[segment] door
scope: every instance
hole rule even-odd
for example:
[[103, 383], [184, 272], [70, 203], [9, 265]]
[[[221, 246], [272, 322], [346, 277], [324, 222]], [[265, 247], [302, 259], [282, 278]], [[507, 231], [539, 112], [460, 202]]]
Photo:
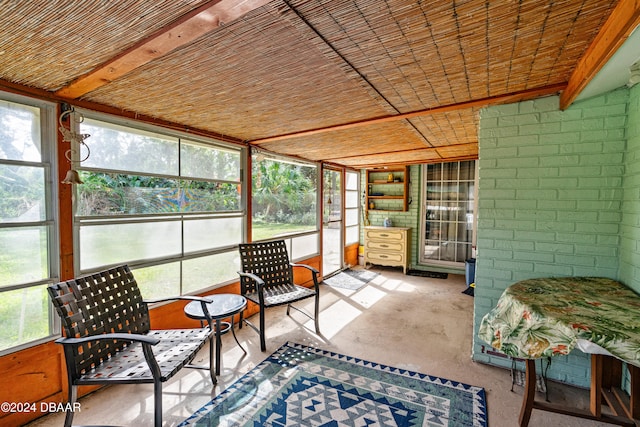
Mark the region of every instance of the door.
[[474, 161], [455, 162], [424, 165], [424, 202], [422, 206], [423, 229], [421, 246], [423, 250], [420, 261], [424, 264], [440, 264], [455, 267], [464, 267], [464, 262], [472, 257], [472, 248], [474, 244], [475, 212], [476, 165]]
[[344, 249], [342, 227], [343, 223], [342, 194], [342, 174], [340, 170], [324, 169], [323, 172], [323, 259], [322, 274], [326, 277], [341, 270], [344, 264], [343, 247]]

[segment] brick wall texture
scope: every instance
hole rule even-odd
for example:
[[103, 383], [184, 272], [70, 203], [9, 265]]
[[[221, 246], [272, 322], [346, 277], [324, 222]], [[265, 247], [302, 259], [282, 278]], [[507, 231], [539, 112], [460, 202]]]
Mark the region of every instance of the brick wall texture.
[[620, 264], [620, 280], [640, 293], [640, 85], [635, 85], [630, 92], [628, 107], [627, 138], [627, 144], [625, 152], [625, 175], [623, 191], [623, 203], [621, 227]]
[[[481, 319], [495, 304], [506, 287], [519, 280], [538, 277], [565, 276], [602, 276], [620, 280], [640, 291], [640, 132], [639, 89], [622, 88], [597, 97], [575, 103], [563, 112], [559, 108], [559, 98], [555, 96], [513, 104], [485, 108], [481, 111], [479, 137], [479, 177], [476, 279], [474, 325], [475, 332]], [[550, 378], [580, 386], [588, 386], [589, 372], [589, 357], [575, 350], [568, 357], [555, 357], [548, 374]], [[492, 354], [490, 346], [474, 337], [473, 360], [509, 367], [510, 361]]]

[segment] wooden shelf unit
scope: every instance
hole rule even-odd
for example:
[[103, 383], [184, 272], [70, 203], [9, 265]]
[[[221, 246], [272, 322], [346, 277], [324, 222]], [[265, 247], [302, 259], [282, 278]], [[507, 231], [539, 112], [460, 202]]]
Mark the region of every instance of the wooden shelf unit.
[[[409, 178], [409, 170], [408, 166], [380, 168], [366, 170], [366, 179], [367, 183], [366, 194], [366, 209], [369, 211], [394, 212], [404, 212], [408, 210]], [[393, 180], [389, 181], [389, 175], [393, 175]]]

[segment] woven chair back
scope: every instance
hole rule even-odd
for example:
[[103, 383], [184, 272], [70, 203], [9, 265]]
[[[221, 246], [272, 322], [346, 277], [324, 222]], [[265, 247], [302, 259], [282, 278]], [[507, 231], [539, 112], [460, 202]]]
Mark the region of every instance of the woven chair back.
[[[265, 283], [265, 288], [276, 287], [282, 285], [289, 285], [293, 283], [293, 273], [284, 239], [275, 241], [240, 244], [239, 249], [241, 260], [242, 271], [246, 273], [251, 273], [256, 275], [262, 279]], [[247, 277], [241, 277], [241, 294], [247, 294], [254, 293], [257, 291], [255, 282]]]
[[[146, 334], [150, 328], [149, 315], [147, 306], [143, 301], [139, 288], [128, 266], [121, 266], [95, 274], [62, 282], [48, 287], [49, 293], [58, 314], [60, 315], [65, 336], [78, 338], [107, 333], [129, 333]], [[94, 366], [99, 365], [128, 343], [103, 340], [79, 345], [74, 352], [75, 363], [79, 374], [84, 374]]]

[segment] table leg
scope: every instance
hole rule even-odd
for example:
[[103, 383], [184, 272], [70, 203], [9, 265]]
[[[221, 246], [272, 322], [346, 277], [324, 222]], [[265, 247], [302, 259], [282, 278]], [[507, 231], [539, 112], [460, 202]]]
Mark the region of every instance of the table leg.
[[[615, 414], [636, 420], [640, 419], [640, 368], [627, 364], [629, 374], [630, 384], [629, 395], [622, 388], [623, 367], [621, 361], [612, 357], [603, 357], [604, 362], [603, 375], [602, 395], [603, 403], [607, 404]], [[610, 373], [612, 380], [608, 382], [605, 380]]]
[[536, 376], [535, 359], [526, 359], [524, 394], [519, 419], [519, 427], [527, 427], [529, 423], [534, 404], [536, 388]]
[[216, 328], [215, 332], [216, 340], [216, 352], [215, 369], [216, 375], [220, 375], [221, 367], [221, 347], [222, 343], [221, 338], [221, 331], [222, 323], [219, 317], [216, 321]]
[[210, 373], [211, 378], [214, 385], [217, 384], [217, 377], [213, 369], [214, 363], [214, 345], [215, 345], [213, 337], [209, 337], [209, 364], [208, 369]]
[[536, 385], [535, 359], [526, 359], [525, 385], [524, 392], [523, 401], [519, 417], [520, 427], [527, 427], [529, 423], [532, 410], [534, 409], [593, 420], [601, 421], [622, 426], [633, 427], [637, 427], [636, 422], [625, 416], [619, 416], [617, 411], [614, 410], [614, 415], [607, 414], [603, 414], [601, 410], [602, 401], [603, 369], [605, 367], [604, 356], [600, 355], [592, 355], [592, 370], [590, 412], [585, 410], [535, 401]]
[[640, 419], [640, 368], [629, 364], [630, 378], [631, 376], [630, 395], [630, 411], [632, 419]]
[[591, 356], [591, 373], [590, 396], [590, 408], [591, 414], [597, 417], [601, 417], [602, 395], [602, 384], [603, 362], [603, 355], [593, 354]]
[[[231, 330], [234, 338], [237, 344], [242, 350], [246, 355], [247, 352], [244, 348], [240, 343], [235, 333], [234, 326], [234, 319], [232, 315], [231, 320]], [[243, 320], [240, 320], [240, 325], [242, 321]]]

